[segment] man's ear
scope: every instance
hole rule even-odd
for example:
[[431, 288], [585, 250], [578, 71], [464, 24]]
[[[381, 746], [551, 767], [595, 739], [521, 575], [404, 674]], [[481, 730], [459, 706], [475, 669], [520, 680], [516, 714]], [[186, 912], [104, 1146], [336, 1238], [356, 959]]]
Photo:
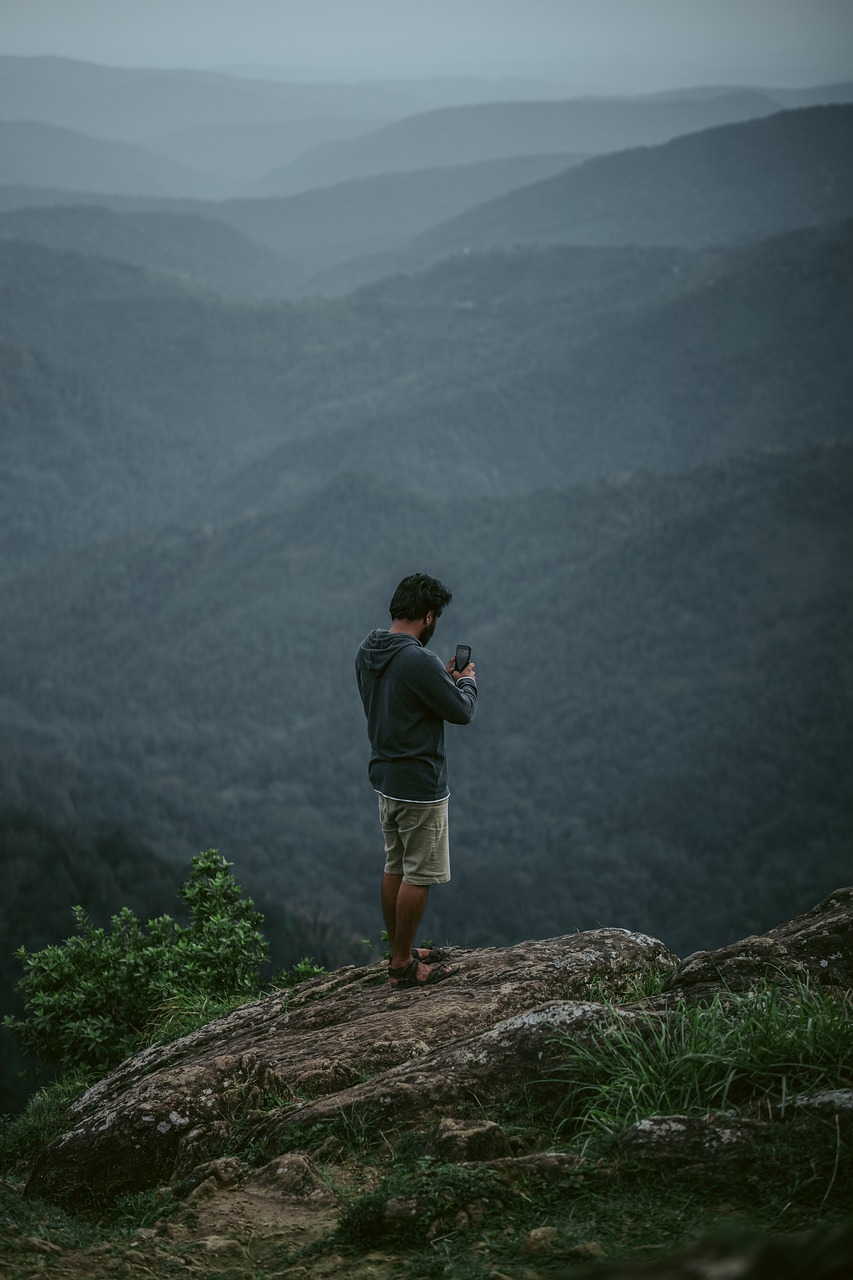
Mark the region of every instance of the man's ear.
[[432, 611], [428, 611], [425, 617], [425, 621], [427, 626], [431, 625], [434, 620], [434, 615]]

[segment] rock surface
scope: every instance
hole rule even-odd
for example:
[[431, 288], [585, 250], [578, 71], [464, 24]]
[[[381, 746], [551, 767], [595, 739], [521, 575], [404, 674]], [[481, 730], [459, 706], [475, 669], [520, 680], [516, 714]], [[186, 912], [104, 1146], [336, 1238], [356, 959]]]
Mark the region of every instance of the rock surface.
[[808, 912], [761, 935], [750, 937], [713, 952], [698, 951], [676, 966], [665, 985], [665, 990], [681, 992], [689, 998], [704, 998], [724, 987], [736, 992], [747, 990], [763, 978], [769, 981], [798, 981], [841, 991], [853, 989], [853, 887], [845, 887], [834, 892]]
[[[540, 1087], [572, 1041], [592, 1042], [627, 1024], [643, 1034], [667, 1015], [674, 999], [707, 1000], [725, 987], [739, 991], [766, 978], [807, 980], [838, 990], [853, 988], [853, 889], [840, 889], [808, 913], [762, 936], [679, 962], [658, 940], [620, 929], [605, 929], [498, 949], [454, 952], [457, 976], [428, 989], [399, 991], [387, 986], [383, 964], [337, 971], [239, 1009], [188, 1036], [130, 1058], [71, 1107], [68, 1130], [40, 1153], [28, 1181], [27, 1194], [74, 1206], [93, 1193], [105, 1199], [187, 1178], [198, 1203], [227, 1186], [244, 1197], [267, 1196], [275, 1186], [319, 1214], [332, 1213], [307, 1159], [293, 1151], [312, 1126], [346, 1116], [347, 1123], [385, 1132], [432, 1128], [435, 1153], [452, 1162], [489, 1161], [510, 1177], [513, 1164], [533, 1157], [514, 1150], [498, 1126], [458, 1118], [475, 1098], [511, 1099], [533, 1080]], [[622, 1140], [634, 1152], [700, 1164], [716, 1151], [722, 1160], [736, 1159], [744, 1134], [723, 1120], [687, 1121], [651, 1117]], [[229, 1142], [238, 1150], [249, 1138], [283, 1154], [259, 1173], [215, 1158]], [[647, 976], [666, 977], [664, 997], [643, 1000], [637, 993]]]
[[347, 1108], [379, 1105], [389, 1117], [418, 1104], [418, 1115], [436, 1111], [468, 1089], [485, 1086], [509, 1092], [541, 1069], [541, 1051], [556, 1028], [587, 1036], [615, 1016], [586, 998], [591, 987], [616, 999], [633, 982], [671, 970], [676, 960], [659, 941], [620, 929], [605, 929], [510, 947], [453, 953], [460, 970], [456, 978], [426, 989], [396, 991], [387, 984], [384, 965], [343, 969], [243, 1007], [180, 1040], [135, 1055], [85, 1094], [69, 1111], [70, 1129], [42, 1152], [28, 1182], [28, 1194], [71, 1203], [86, 1195], [115, 1196], [153, 1187], [190, 1171], [217, 1150], [237, 1126], [255, 1125], [270, 1140]]

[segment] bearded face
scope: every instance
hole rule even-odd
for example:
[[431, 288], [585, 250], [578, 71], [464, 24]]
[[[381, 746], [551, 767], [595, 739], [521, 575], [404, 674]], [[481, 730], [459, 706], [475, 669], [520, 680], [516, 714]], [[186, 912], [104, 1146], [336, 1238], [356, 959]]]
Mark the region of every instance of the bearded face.
[[428, 645], [435, 631], [437, 623], [437, 619], [433, 618], [432, 622], [421, 629], [419, 636], [420, 643], [425, 647]]

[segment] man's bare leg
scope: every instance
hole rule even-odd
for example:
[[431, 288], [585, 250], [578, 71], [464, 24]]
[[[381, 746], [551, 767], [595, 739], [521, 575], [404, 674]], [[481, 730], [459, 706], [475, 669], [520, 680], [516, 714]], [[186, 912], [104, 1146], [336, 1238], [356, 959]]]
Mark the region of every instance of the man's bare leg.
[[[382, 889], [382, 908], [391, 951], [390, 965], [395, 968], [403, 969], [411, 963], [414, 940], [426, 907], [430, 886], [413, 885], [404, 881], [402, 875], [387, 873], [383, 874]], [[424, 981], [429, 973], [428, 965], [421, 963], [418, 969], [418, 980]]]

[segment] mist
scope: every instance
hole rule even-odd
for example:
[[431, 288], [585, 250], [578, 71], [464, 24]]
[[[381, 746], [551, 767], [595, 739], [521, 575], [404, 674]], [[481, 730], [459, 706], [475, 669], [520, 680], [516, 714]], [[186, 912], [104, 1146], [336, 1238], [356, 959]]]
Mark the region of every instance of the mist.
[[441, 0], [427, 6], [412, 0], [317, 0], [309, 6], [298, 0], [150, 0], [144, 5], [117, 4], [110, 0], [6, 0], [3, 7], [2, 52], [22, 56], [54, 56], [120, 66], [249, 69], [255, 74], [317, 80], [449, 76], [530, 77], [570, 84], [576, 92], [644, 92], [701, 84], [749, 83], [790, 88], [848, 77], [853, 61], [853, 8], [844, 0], [613, 0], [466, 0], [460, 5]]

